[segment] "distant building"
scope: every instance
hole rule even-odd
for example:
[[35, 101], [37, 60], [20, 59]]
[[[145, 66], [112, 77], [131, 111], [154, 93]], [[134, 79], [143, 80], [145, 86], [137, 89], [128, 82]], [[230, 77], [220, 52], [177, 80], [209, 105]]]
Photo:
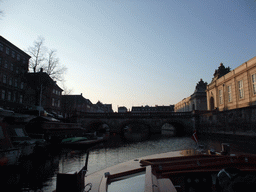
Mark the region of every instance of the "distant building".
[[62, 110], [64, 118], [71, 117], [75, 114], [78, 115], [82, 113], [89, 112], [93, 112], [93, 105], [89, 99], [84, 98], [82, 94], [78, 95], [63, 95], [61, 101], [62, 99]]
[[122, 107], [118, 107], [118, 113], [126, 113], [127, 112], [127, 108], [124, 106], [120, 106]]
[[24, 96], [27, 89], [25, 77], [24, 75], [28, 72], [29, 60], [31, 57], [26, 53], [4, 38], [0, 35], [0, 107], [17, 111], [21, 109], [25, 108], [26, 104], [24, 100]]
[[93, 111], [97, 113], [113, 113], [112, 104], [103, 104], [102, 102], [98, 101], [97, 103], [93, 105], [94, 109]]
[[174, 108], [175, 112], [186, 112], [196, 110], [207, 110], [207, 102], [206, 91], [207, 83], [200, 79], [200, 80], [197, 84], [194, 93], [188, 97], [177, 103]]
[[153, 112], [173, 112], [174, 110], [174, 105], [164, 106], [157, 106], [157, 105], [154, 107], [146, 105], [147, 106], [133, 106], [131, 112], [134, 113], [138, 113]]
[[36, 73], [27, 73], [26, 76], [27, 83], [28, 87], [24, 98], [29, 107], [37, 106], [42, 106], [47, 112], [59, 115], [61, 114], [61, 100], [62, 92], [63, 90], [57, 85], [56, 81], [53, 81], [51, 77], [41, 69], [41, 71]]
[[221, 111], [226, 110], [245, 107], [253, 105], [256, 105], [256, 57], [255, 57], [244, 63], [235, 69], [231, 71], [229, 67], [227, 68], [221, 63], [219, 67], [215, 72], [211, 83], [207, 87], [207, 91], [206, 89], [207, 94], [208, 110], [217, 109]]

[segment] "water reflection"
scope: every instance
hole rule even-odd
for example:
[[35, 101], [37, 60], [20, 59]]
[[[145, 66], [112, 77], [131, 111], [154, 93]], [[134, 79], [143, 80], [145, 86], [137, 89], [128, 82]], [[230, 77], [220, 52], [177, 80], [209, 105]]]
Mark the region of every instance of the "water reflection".
[[[66, 149], [57, 149], [51, 148], [51, 149], [35, 155], [28, 159], [24, 159], [21, 163], [18, 170], [10, 177], [15, 187], [15, 191], [35, 191], [39, 190], [44, 191], [53, 191], [56, 187], [56, 177], [57, 173], [65, 173], [78, 171], [85, 165], [86, 155], [86, 149], [82, 150]], [[120, 136], [112, 136], [106, 143], [102, 144], [91, 150], [89, 157], [88, 170], [88, 174], [129, 160], [138, 158], [149, 155], [173, 151], [195, 148], [196, 146], [195, 142], [189, 137], [172, 137], [168, 135], [156, 135], [147, 141], [135, 142], [124, 142]], [[200, 138], [200, 144], [205, 144], [207, 148], [213, 148], [217, 151], [221, 151], [221, 142], [232, 142], [231, 151], [247, 151], [243, 149], [249, 150], [249, 152], [253, 152], [255, 144], [249, 144], [252, 149], [249, 148], [243, 144], [224, 140], [216, 140], [209, 138]], [[10, 187], [9, 189], [6, 191], [10, 191]]]

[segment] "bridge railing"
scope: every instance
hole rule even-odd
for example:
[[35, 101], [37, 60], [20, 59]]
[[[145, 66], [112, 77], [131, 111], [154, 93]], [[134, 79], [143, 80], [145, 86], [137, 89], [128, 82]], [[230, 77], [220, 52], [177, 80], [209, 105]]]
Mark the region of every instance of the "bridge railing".
[[87, 118], [124, 118], [132, 118], [137, 117], [144, 118], [142, 117], [148, 118], [153, 117], [151, 118], [162, 117], [169, 117], [190, 116], [194, 114], [191, 112], [127, 112], [125, 113], [83, 113], [79, 115], [79, 116]]

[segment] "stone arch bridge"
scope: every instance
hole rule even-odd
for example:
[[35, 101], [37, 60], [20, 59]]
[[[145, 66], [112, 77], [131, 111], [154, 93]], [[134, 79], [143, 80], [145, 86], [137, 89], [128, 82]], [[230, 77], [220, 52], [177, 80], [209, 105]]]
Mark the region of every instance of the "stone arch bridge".
[[144, 135], [157, 133], [161, 133], [162, 126], [167, 123], [171, 125], [174, 129], [175, 135], [179, 136], [182, 135], [191, 134], [196, 127], [196, 115], [192, 112], [165, 112], [143, 113], [137, 113], [129, 112], [127, 113], [91, 113], [79, 114], [76, 118], [76, 122], [81, 124], [85, 128], [89, 131], [95, 131], [104, 125], [104, 126], [108, 127], [110, 132], [113, 133], [123, 134], [132, 133], [135, 135], [141, 134]]

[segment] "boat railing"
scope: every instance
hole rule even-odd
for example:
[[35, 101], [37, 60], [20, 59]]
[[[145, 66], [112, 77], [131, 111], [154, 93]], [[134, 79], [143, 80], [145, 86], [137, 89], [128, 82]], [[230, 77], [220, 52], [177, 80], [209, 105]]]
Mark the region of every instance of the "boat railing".
[[85, 184], [84, 178], [87, 172], [88, 161], [89, 157], [89, 153], [90, 149], [88, 149], [86, 153], [88, 153], [87, 154], [84, 167], [79, 171], [78, 172], [68, 173], [58, 173], [57, 176], [56, 192], [65, 191], [71, 191], [80, 192], [84, 190]]

